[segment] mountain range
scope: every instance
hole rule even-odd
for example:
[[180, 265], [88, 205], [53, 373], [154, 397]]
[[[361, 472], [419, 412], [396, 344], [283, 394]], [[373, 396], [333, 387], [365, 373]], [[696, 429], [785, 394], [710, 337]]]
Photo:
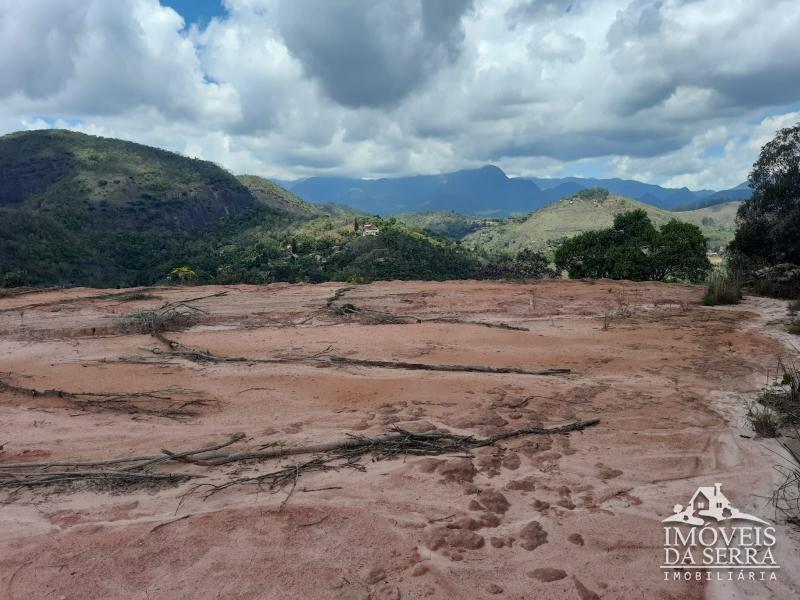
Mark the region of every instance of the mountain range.
[[[61, 130], [37, 130], [0, 136], [0, 287], [7, 284], [120, 286], [145, 285], [164, 280], [175, 267], [188, 267], [202, 281], [218, 283], [389, 279], [396, 278], [444, 279], [469, 277], [483, 264], [533, 247], [549, 253], [562, 238], [610, 224], [617, 213], [643, 207], [657, 224], [675, 218], [699, 224], [714, 250], [723, 248], [733, 235], [737, 202], [721, 202], [732, 194], [747, 191], [740, 188], [725, 192], [674, 190], [627, 180], [509, 178], [501, 169], [491, 166], [440, 175], [373, 180], [314, 178], [288, 184], [292, 191], [256, 175], [234, 175], [215, 164], [131, 142]], [[679, 212], [658, 208], [688, 203], [714, 204], [710, 208]], [[361, 225], [368, 222], [380, 229], [379, 236], [362, 236]], [[621, 196], [645, 197], [649, 204]]]
[[370, 214], [387, 215], [416, 212], [452, 211], [479, 217], [501, 217], [516, 213], [528, 213], [587, 189], [603, 188], [614, 194], [625, 196], [667, 210], [689, 210], [734, 200], [744, 200], [750, 197], [750, 190], [745, 183], [731, 189], [718, 191], [710, 190], [691, 191], [687, 188], [668, 188], [632, 180], [567, 177], [559, 178], [508, 177], [499, 167], [488, 165], [478, 169], [464, 170], [444, 174], [375, 179], [360, 179], [341, 177], [315, 177], [294, 181], [281, 181], [281, 185], [310, 202], [323, 202], [347, 205]]

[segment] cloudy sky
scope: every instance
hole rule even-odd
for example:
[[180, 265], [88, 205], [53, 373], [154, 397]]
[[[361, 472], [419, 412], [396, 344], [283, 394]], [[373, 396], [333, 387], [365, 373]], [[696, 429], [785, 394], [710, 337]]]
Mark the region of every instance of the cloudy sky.
[[800, 121], [800, 8], [798, 0], [160, 0], [0, 0], [0, 133], [53, 126], [134, 140], [216, 161], [231, 170], [289, 179], [321, 174], [371, 177], [440, 172], [494, 163], [511, 175], [566, 176], [617, 176], [694, 189], [731, 187], [743, 181], [761, 145], [779, 128]]

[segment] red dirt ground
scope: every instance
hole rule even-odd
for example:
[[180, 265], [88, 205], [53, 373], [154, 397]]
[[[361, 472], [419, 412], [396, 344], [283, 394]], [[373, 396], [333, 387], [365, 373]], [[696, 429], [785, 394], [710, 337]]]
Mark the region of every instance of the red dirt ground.
[[[180, 387], [209, 402], [186, 419], [82, 407], [62, 398], [0, 390], [0, 463], [66, 459], [95, 459], [203, 447], [241, 430], [248, 439], [235, 447], [256, 447], [275, 442], [290, 445], [338, 440], [348, 433], [375, 435], [393, 427], [486, 435], [505, 429], [600, 417], [600, 425], [569, 435], [523, 437], [475, 451], [473, 458], [446, 456], [364, 462], [367, 469], [305, 474], [290, 497], [239, 485], [206, 499], [189, 491], [198, 481], [153, 490], [24, 490], [0, 495], [0, 598], [108, 599], [469, 598], [790, 598], [798, 592], [798, 534], [779, 525], [778, 561], [783, 565], [777, 582], [738, 584], [664, 582], [659, 567], [663, 553], [661, 520], [700, 486], [720, 482], [736, 507], [769, 519], [775, 443], [751, 439], [741, 418], [743, 399], [756, 392], [789, 349], [776, 337], [784, 308], [778, 301], [750, 300], [736, 308], [699, 307], [700, 288], [680, 285], [561, 281], [521, 284], [467, 282], [386, 282], [352, 287], [337, 302], [393, 313], [504, 323], [529, 328], [529, 332], [452, 323], [371, 324], [354, 316], [336, 317], [322, 309], [341, 284], [158, 288], [148, 292], [159, 297], [126, 303], [104, 290], [73, 289], [0, 299], [0, 379], [27, 388], [91, 392], [130, 392]], [[198, 326], [167, 336], [190, 347], [229, 357], [309, 356], [324, 350], [346, 357], [428, 363], [572, 369], [562, 376], [414, 371], [307, 362], [202, 364], [168, 357], [164, 345], [149, 336], [119, 334], [117, 320], [125, 313], [224, 290], [228, 293], [193, 303], [205, 311]], [[265, 472], [292, 459], [195, 470], [212, 482]]]

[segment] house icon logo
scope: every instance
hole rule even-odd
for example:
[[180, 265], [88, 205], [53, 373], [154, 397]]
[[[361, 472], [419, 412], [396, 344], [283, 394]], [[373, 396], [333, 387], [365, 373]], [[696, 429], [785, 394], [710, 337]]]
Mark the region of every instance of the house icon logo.
[[662, 520], [666, 523], [678, 523], [703, 527], [708, 519], [718, 522], [729, 520], [742, 520], [767, 525], [766, 521], [747, 513], [742, 512], [732, 506], [730, 502], [722, 492], [720, 483], [715, 483], [714, 486], [700, 487], [696, 491], [685, 508], [681, 504], [676, 504], [673, 509], [674, 514]]

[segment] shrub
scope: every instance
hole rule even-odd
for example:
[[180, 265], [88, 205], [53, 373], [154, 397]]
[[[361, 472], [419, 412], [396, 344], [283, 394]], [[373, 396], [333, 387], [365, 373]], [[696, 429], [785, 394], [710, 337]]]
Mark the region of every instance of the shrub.
[[749, 422], [751, 427], [758, 437], [772, 438], [779, 436], [780, 424], [780, 420], [777, 414], [771, 409], [757, 402], [753, 402], [747, 406], [746, 417]]
[[703, 304], [707, 306], [736, 304], [742, 300], [742, 283], [741, 278], [737, 273], [730, 271], [717, 270], [711, 275], [706, 293], [703, 298]]
[[23, 271], [12, 271], [4, 273], [0, 279], [0, 287], [5, 288], [9, 288], [22, 287], [28, 285], [28, 279], [27, 274]]
[[166, 331], [174, 331], [187, 328], [195, 324], [202, 310], [184, 305], [166, 305], [157, 309], [136, 311], [123, 316], [118, 320], [118, 329], [125, 333], [157, 334]]
[[[794, 363], [780, 362], [777, 376], [773, 380], [754, 402], [748, 405], [746, 415], [757, 434], [763, 437], [773, 437], [778, 434], [778, 430], [784, 425], [797, 426], [800, 421], [800, 371]], [[772, 435], [767, 435], [772, 431]]]
[[800, 266], [789, 263], [784, 263], [756, 270], [754, 274], [753, 289], [757, 292], [766, 295], [782, 298], [797, 298], [800, 294]]

